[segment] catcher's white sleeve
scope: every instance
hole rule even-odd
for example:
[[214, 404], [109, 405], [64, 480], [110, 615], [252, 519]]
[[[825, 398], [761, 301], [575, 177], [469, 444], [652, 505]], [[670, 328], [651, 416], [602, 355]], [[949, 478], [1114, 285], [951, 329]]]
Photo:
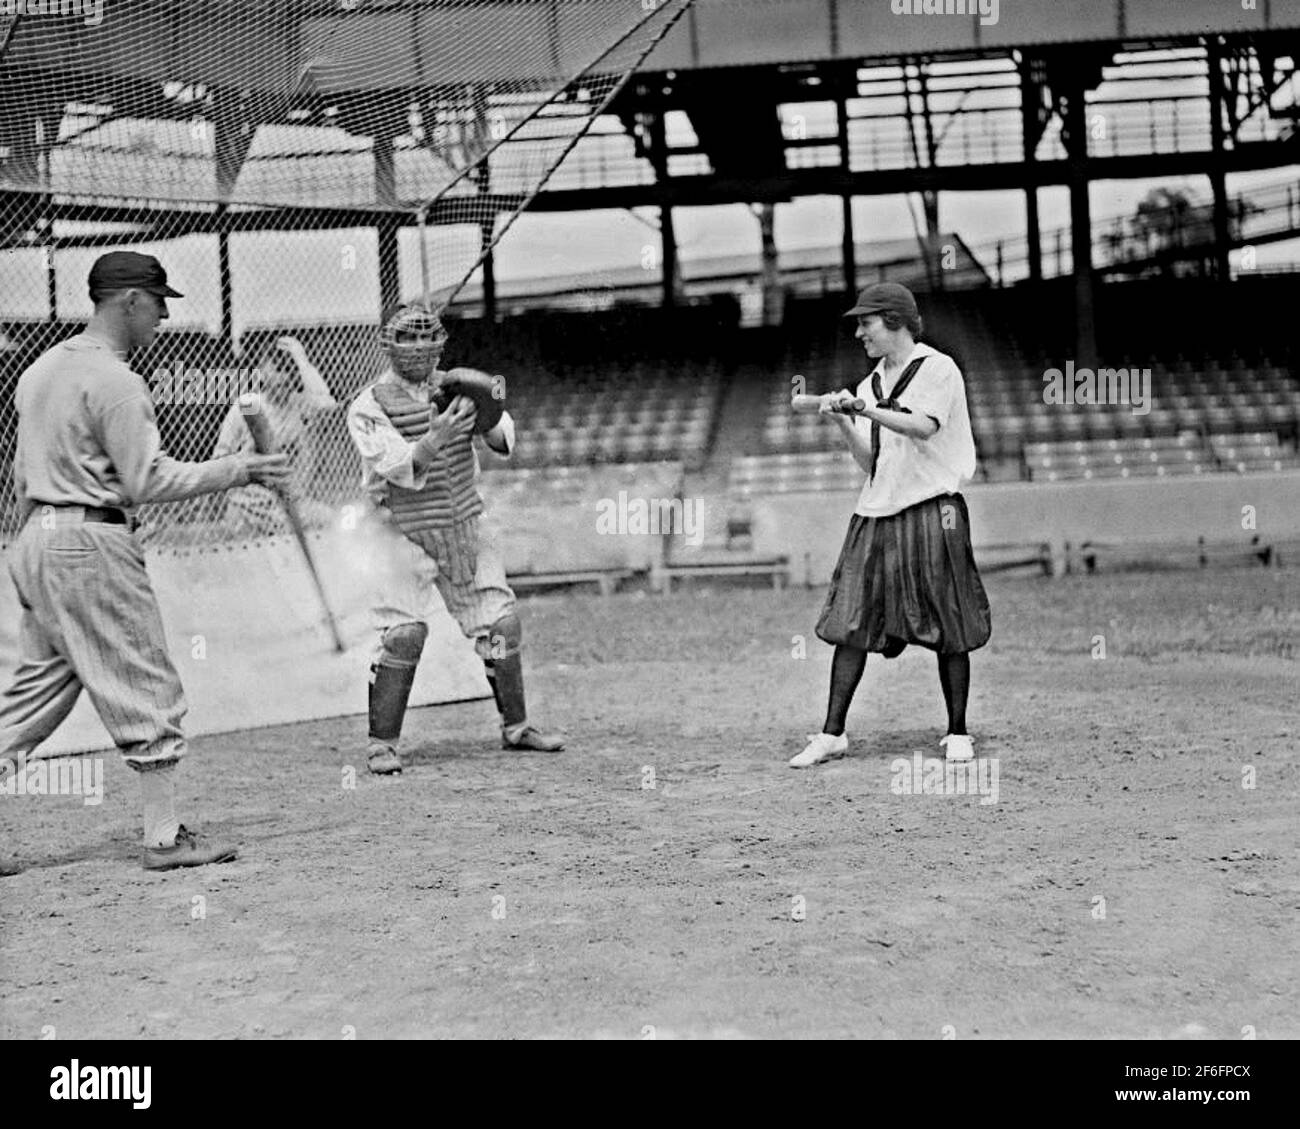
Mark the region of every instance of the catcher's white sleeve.
[[409, 489], [420, 489], [427, 478], [427, 469], [417, 474], [412, 464], [413, 445], [404, 439], [370, 392], [366, 389], [350, 406], [347, 416], [347, 429], [363, 463], [363, 483], [368, 489], [386, 482]]
[[501, 418], [491, 430], [485, 433], [483, 437], [488, 446], [498, 453], [505, 455], [511, 454], [515, 448], [516, 435], [514, 422], [508, 411], [503, 411]]

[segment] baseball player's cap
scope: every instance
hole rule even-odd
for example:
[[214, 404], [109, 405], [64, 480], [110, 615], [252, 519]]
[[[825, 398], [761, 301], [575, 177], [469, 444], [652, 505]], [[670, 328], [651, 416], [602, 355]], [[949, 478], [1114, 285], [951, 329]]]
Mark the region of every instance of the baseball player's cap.
[[855, 317], [887, 312], [908, 316], [918, 316], [919, 312], [915, 299], [910, 290], [901, 284], [888, 282], [877, 282], [861, 290], [856, 305], [843, 316]]
[[89, 275], [88, 283], [91, 293], [136, 288], [145, 290], [159, 297], [180, 298], [184, 296], [168, 285], [166, 272], [159, 261], [154, 257], [130, 251], [114, 251], [105, 254], [95, 261]]

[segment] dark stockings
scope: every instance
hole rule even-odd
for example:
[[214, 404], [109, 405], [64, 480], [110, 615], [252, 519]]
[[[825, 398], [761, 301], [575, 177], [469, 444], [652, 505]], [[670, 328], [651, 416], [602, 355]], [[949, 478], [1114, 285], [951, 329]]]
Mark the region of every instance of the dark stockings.
[[948, 733], [966, 735], [966, 709], [970, 680], [970, 662], [968, 653], [941, 654], [937, 655], [940, 680], [948, 715]]
[[[844, 733], [848, 710], [864, 672], [867, 655], [866, 651], [846, 645], [837, 645], [833, 657], [828, 708], [823, 732], [837, 737]], [[966, 711], [970, 680], [970, 662], [968, 653], [941, 654], [937, 655], [939, 676], [948, 716], [948, 733], [966, 735]]]
[[828, 709], [824, 730], [827, 734], [838, 736], [844, 733], [846, 717], [855, 692], [864, 672], [867, 655], [866, 651], [846, 645], [837, 645], [833, 657]]

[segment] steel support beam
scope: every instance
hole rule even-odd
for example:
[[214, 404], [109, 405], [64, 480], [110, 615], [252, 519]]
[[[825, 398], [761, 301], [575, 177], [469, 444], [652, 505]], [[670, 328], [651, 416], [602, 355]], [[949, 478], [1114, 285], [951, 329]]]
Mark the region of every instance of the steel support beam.
[[[843, 283], [846, 297], [851, 301], [857, 291], [856, 272], [856, 242], [852, 207], [853, 195], [850, 191], [840, 194], [842, 218], [842, 237], [841, 248]], [[850, 170], [847, 102], [842, 93], [837, 100], [837, 138], [841, 169], [847, 174]]]
[[[949, 191], [1008, 190], [1070, 184], [1072, 173], [1069, 161], [1025, 161], [936, 168], [847, 171], [834, 167], [791, 170], [757, 181], [731, 180], [708, 174], [675, 178], [668, 183], [542, 192], [530, 205], [531, 211], [546, 212], [789, 201], [803, 195], [900, 195], [934, 187]], [[216, 230], [218, 213], [212, 204], [175, 207], [142, 200], [115, 204], [71, 196], [48, 199], [42, 192], [0, 190], [0, 200], [57, 218], [90, 221], [166, 224], [168, 233]], [[283, 208], [232, 209], [223, 220], [231, 231], [326, 230], [343, 227], [371, 227], [390, 219], [400, 225], [414, 221], [412, 211], [348, 207], [304, 207], [294, 224], [286, 224]], [[1085, 165], [1088, 179], [1155, 179], [1205, 175], [1207, 151], [1088, 158]], [[1223, 153], [1226, 172], [1281, 168], [1295, 163], [1294, 153], [1281, 143], [1249, 141]], [[464, 222], [463, 209], [436, 206], [429, 213], [429, 223]], [[500, 210], [514, 210], [521, 202], [517, 196], [493, 194], [492, 203]]]
[[232, 347], [234, 342], [233, 331], [233, 286], [230, 261], [229, 240], [230, 232], [223, 226], [217, 232], [220, 306], [220, 339], [231, 343]]
[[1224, 283], [1230, 281], [1231, 275], [1229, 252], [1230, 241], [1225, 163], [1225, 85], [1224, 60], [1222, 46], [1217, 37], [1210, 36], [1206, 40], [1211, 136], [1211, 149], [1209, 161], [1209, 174], [1213, 198], [1214, 272], [1217, 279]]
[[1067, 147], [1071, 212], [1073, 273], [1075, 285], [1075, 312], [1076, 330], [1075, 363], [1080, 367], [1095, 367], [1097, 361], [1091, 212], [1089, 191], [1090, 181], [1083, 75], [1075, 71], [1069, 78], [1069, 89], [1062, 92], [1064, 108], [1062, 137]]
[[[1020, 65], [1023, 155], [1026, 167], [1033, 167], [1048, 115], [1045, 105], [1042, 68], [1027, 56]], [[1027, 250], [1030, 282], [1041, 282], [1042, 276], [1041, 226], [1039, 212], [1038, 185], [1032, 181], [1025, 186]]]
[[387, 216], [375, 225], [378, 243], [378, 260], [381, 314], [385, 314], [400, 302], [400, 287], [398, 233], [402, 225], [401, 218], [394, 216]]
[[[661, 264], [663, 305], [665, 309], [672, 309], [677, 303], [677, 289], [676, 282], [678, 274], [677, 247], [672, 212], [672, 202], [667, 199], [659, 199], [662, 260]], [[663, 107], [657, 104], [650, 113], [649, 121], [650, 141], [650, 160], [655, 172], [657, 188], [666, 188], [673, 183], [669, 174], [665, 119]]]

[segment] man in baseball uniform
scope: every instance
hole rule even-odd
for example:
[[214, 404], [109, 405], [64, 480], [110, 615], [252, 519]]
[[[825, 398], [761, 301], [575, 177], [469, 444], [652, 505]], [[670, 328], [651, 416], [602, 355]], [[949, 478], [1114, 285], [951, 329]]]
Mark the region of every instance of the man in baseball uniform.
[[[282, 336], [268, 342], [255, 353], [257, 386], [278, 450], [289, 455], [294, 469], [287, 489], [308, 526], [321, 526], [328, 521], [330, 508], [307, 497], [315, 460], [310, 423], [338, 406], [319, 370], [311, 363], [303, 345], [293, 336]], [[255, 485], [229, 491], [226, 500], [226, 521], [246, 537], [289, 532], [283, 505], [272, 492]], [[232, 405], [224, 419], [212, 455], [217, 459], [235, 453], [256, 453], [255, 441], [237, 404]]]
[[[962, 375], [952, 358], [917, 340], [924, 326], [912, 292], [895, 282], [868, 286], [846, 316], [857, 318], [856, 336], [874, 365], [857, 387], [824, 396], [821, 411], [835, 421], [851, 454], [867, 476], [815, 631], [822, 640], [835, 646], [825, 727], [788, 763], [802, 769], [847, 752], [846, 716], [870, 652], [894, 659], [910, 644], [936, 652], [939, 679], [948, 715], [948, 733], [941, 741], [947, 761], [973, 760], [973, 743], [965, 728], [971, 653], [991, 637], [990, 608], [973, 556], [966, 503], [958, 490], [976, 471], [976, 456]], [[860, 400], [866, 405], [860, 416], [845, 414], [847, 405]]]
[[174, 812], [174, 771], [186, 749], [181, 723], [187, 709], [181, 684], [167, 650], [163, 624], [134, 527], [133, 508], [143, 503], [176, 500], [257, 482], [272, 486], [288, 479], [289, 457], [242, 454], [202, 463], [179, 462], [162, 453], [149, 386], [127, 364], [128, 352], [148, 346], [167, 314], [167, 298], [179, 298], [156, 258], [122, 250], [101, 256], [92, 267], [88, 283], [95, 312], [85, 330], [45, 352], [19, 378], [15, 394], [18, 422], [14, 478], [23, 524], [10, 553], [9, 567], [22, 611], [19, 664], [0, 701], [0, 773], [30, 755], [67, 717], [84, 687], [128, 766], [141, 774], [144, 814], [143, 867], [162, 870], [235, 858], [234, 847], [207, 841], [180, 824]]
[[[426, 638], [430, 599], [434, 586], [483, 662], [501, 717], [503, 748], [559, 751], [564, 742], [531, 726], [526, 713], [521, 653], [522, 628], [492, 532], [479, 521], [484, 507], [476, 486], [480, 468], [472, 440], [478, 408], [469, 396], [457, 395], [439, 411], [440, 391], [458, 378], [493, 380], [461, 368], [448, 373], [437, 368], [448, 338], [438, 315], [421, 304], [401, 307], [383, 326], [380, 341], [390, 363], [375, 384], [363, 390], [349, 408], [346, 424], [363, 462], [363, 484], [381, 519], [374, 530], [386, 560], [373, 612], [380, 638], [370, 677], [368, 767], [375, 774], [400, 773], [402, 766], [397, 750], [404, 714]], [[514, 443], [514, 422], [505, 411], [481, 437], [494, 452], [509, 455]]]

